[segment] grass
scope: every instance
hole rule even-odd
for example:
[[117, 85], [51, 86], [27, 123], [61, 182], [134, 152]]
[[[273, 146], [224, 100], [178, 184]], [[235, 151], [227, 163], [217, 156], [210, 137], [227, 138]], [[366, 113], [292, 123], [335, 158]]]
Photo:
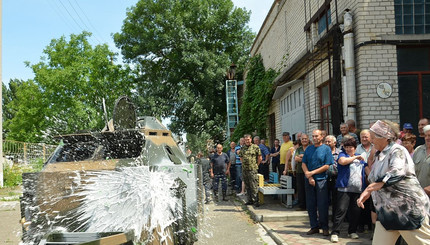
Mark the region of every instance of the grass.
[[14, 186], [10, 187], [6, 187], [0, 188], [0, 201], [18, 201], [21, 194], [22, 193], [21, 186]]

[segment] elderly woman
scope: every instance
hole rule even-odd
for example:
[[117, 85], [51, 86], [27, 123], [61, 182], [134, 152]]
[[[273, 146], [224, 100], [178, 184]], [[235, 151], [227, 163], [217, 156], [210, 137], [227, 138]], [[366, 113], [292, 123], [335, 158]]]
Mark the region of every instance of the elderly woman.
[[357, 144], [353, 137], [344, 137], [342, 143], [344, 151], [339, 154], [338, 163], [338, 176], [336, 182], [337, 192], [338, 190], [336, 206], [337, 205], [332, 231], [331, 240], [333, 242], [338, 242], [338, 237], [343, 219], [349, 210], [350, 216], [349, 221], [348, 236], [354, 239], [358, 239], [359, 237], [356, 232], [360, 217], [361, 210], [355, 203], [366, 186], [365, 176], [365, 168], [367, 167], [367, 163], [362, 160], [364, 160], [363, 156], [356, 152]]
[[410, 133], [406, 133], [401, 139], [401, 145], [405, 147], [408, 151], [411, 157], [413, 158], [414, 153], [414, 149], [416, 142], [416, 137], [415, 135]]
[[371, 184], [366, 188], [357, 201], [357, 205], [363, 208], [363, 203], [372, 195], [373, 200], [377, 215], [377, 219], [373, 240], [373, 244], [394, 244], [400, 235], [409, 244], [430, 244], [430, 232], [429, 217], [430, 213], [429, 198], [421, 187], [415, 175], [414, 164], [407, 150], [402, 146], [394, 143], [397, 137], [399, 130], [398, 125], [390, 121], [382, 121], [378, 120], [370, 129], [374, 146], [377, 151], [374, 157], [374, 163], [368, 179]]

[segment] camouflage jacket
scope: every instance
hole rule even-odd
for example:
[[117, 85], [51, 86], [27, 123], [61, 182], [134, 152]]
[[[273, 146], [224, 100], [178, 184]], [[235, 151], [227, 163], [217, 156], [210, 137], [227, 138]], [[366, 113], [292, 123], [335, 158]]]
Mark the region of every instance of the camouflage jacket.
[[242, 159], [242, 167], [246, 170], [258, 170], [258, 157], [262, 155], [261, 154], [260, 148], [256, 145], [252, 144], [249, 146], [244, 145], [240, 150], [239, 155]]

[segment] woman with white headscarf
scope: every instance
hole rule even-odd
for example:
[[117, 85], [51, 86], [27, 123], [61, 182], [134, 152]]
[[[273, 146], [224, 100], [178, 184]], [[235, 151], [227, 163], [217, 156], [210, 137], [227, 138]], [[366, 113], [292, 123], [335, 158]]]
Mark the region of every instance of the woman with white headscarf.
[[377, 151], [374, 157], [375, 161], [369, 175], [368, 179], [371, 184], [366, 188], [357, 201], [357, 205], [364, 208], [363, 204], [372, 194], [372, 197], [378, 219], [376, 223], [373, 239], [373, 244], [394, 244], [400, 235], [409, 244], [430, 244], [430, 227], [429, 222], [430, 208], [429, 199], [420, 185], [415, 175], [414, 164], [407, 150], [402, 146], [395, 143], [399, 130], [398, 125], [392, 122], [386, 120], [382, 121], [379, 120], [370, 128], [372, 141]]

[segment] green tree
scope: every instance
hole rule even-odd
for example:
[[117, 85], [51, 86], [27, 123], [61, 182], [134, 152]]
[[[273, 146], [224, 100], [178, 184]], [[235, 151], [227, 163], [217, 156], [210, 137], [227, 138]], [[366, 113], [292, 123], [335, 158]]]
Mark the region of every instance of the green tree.
[[2, 85], [2, 95], [3, 115], [3, 122], [8, 119], [12, 119], [14, 115], [12, 110], [10, 110], [8, 105], [9, 105], [12, 100], [16, 99], [16, 95], [18, 87], [24, 82], [24, 81], [17, 79], [10, 79], [8, 86], [6, 86], [3, 82]]
[[204, 132], [201, 133], [196, 135], [197, 134], [187, 134], [186, 137], [187, 143], [187, 147], [191, 150], [194, 155], [197, 155], [198, 152], [202, 152], [206, 157], [208, 155], [207, 142], [211, 137], [210, 135]]
[[240, 109], [240, 118], [239, 123], [232, 136], [232, 140], [236, 141], [245, 134], [249, 134], [255, 131], [261, 137], [266, 138], [267, 119], [271, 98], [273, 93], [272, 86], [272, 82], [278, 73], [272, 69], [265, 70], [265, 69], [261, 55], [256, 55], [250, 59], [249, 66], [249, 71], [248, 71], [245, 83], [245, 90], [242, 105]]
[[64, 36], [58, 39], [53, 39], [43, 52], [44, 56], [41, 57], [41, 61], [35, 64], [26, 63], [34, 72], [35, 78], [18, 85], [16, 91], [16, 98], [10, 102], [10, 109], [14, 112], [14, 117], [6, 122], [9, 132], [8, 137], [17, 140], [34, 141], [47, 140], [51, 135], [71, 133], [83, 130], [100, 130], [105, 125], [102, 102], [105, 98], [106, 104], [112, 108], [115, 100], [121, 95], [131, 95], [132, 81], [129, 68], [114, 64], [117, 55], [108, 49], [107, 44], [91, 46], [88, 41], [90, 33], [84, 32], [78, 35], [71, 34], [69, 41]]
[[21, 141], [39, 142], [44, 140], [44, 136], [43, 131], [46, 130], [46, 122], [45, 118], [46, 110], [46, 102], [43, 97], [42, 92], [36, 83], [32, 80], [25, 81], [13, 80], [9, 85], [8, 92], [11, 100], [5, 105], [4, 114], [9, 115], [5, 118], [4, 127], [6, 134], [6, 138]]
[[142, 109], [139, 113], [162, 117], [171, 117], [172, 122], [170, 126], [171, 130], [177, 133], [185, 132], [197, 134], [204, 131], [216, 139], [223, 138], [223, 133], [226, 117], [224, 85], [226, 70], [232, 62], [243, 68], [249, 56], [249, 51], [254, 35], [246, 24], [249, 20], [250, 12], [240, 8], [235, 8], [231, 0], [140, 0], [134, 7], [130, 8], [124, 21], [121, 32], [114, 35], [115, 44], [120, 48], [126, 62], [132, 63], [135, 68], [138, 107]]

